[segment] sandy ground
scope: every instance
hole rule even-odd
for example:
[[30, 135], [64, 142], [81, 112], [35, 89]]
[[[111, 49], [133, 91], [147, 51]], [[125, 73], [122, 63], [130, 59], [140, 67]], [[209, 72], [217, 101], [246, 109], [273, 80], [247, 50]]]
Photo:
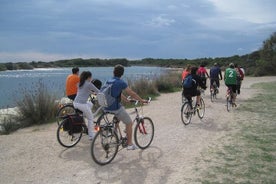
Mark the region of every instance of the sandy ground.
[[[211, 103], [208, 90], [203, 98], [206, 104], [206, 112], [205, 117], [201, 120], [196, 116], [192, 116], [192, 123], [185, 127], [181, 121], [180, 115], [181, 101], [181, 92], [167, 94], [163, 94], [155, 101], [145, 107], [144, 110], [145, 115], [151, 117], [154, 122], [155, 128], [155, 135], [151, 146], [145, 150], [140, 150], [128, 151], [124, 149], [118, 153], [115, 159], [109, 165], [103, 166], [99, 166], [93, 162], [90, 153], [90, 143], [87, 136], [84, 136], [78, 145], [73, 148], [66, 149], [59, 145], [56, 138], [56, 131], [57, 127], [56, 123], [40, 126], [32, 127], [20, 130], [10, 135], [4, 135], [0, 136], [0, 183], [6, 184], [11, 183], [38, 183], [40, 184], [49, 183], [53, 184], [58, 183], [80, 183], [84, 184], [89, 183], [95, 183], [99, 184], [110, 183], [151, 183], [155, 184], [170, 183], [196, 183], [196, 179], [201, 177], [194, 168], [203, 152], [212, 144], [226, 133], [230, 131], [235, 131], [231, 127], [231, 122], [235, 120], [235, 112], [227, 113], [225, 105], [225, 94], [226, 88], [222, 84], [216, 103]], [[237, 100], [238, 106], [246, 100], [258, 92], [250, 87], [253, 83], [276, 81], [276, 77], [263, 77], [255, 78], [247, 76], [243, 82], [241, 93]], [[203, 164], [199, 167], [206, 167]]]

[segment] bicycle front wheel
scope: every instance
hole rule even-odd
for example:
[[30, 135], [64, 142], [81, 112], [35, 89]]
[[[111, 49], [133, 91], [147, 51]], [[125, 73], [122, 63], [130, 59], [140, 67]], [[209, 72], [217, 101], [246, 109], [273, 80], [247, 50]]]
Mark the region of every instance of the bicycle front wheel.
[[144, 117], [144, 118], [139, 120], [139, 121], [136, 125], [135, 129], [134, 130], [134, 139], [137, 146], [141, 149], [146, 149], [151, 143], [153, 139], [154, 135], [154, 125], [152, 121], [149, 117]]
[[60, 123], [64, 118], [64, 116], [68, 115], [69, 114], [76, 114], [76, 110], [73, 105], [74, 104], [67, 104], [63, 106], [58, 110], [56, 117], [58, 126]]
[[200, 98], [200, 105], [201, 106], [197, 107], [197, 113], [199, 118], [202, 119], [204, 117], [205, 113], [205, 104], [203, 98]]
[[57, 132], [57, 139], [59, 143], [63, 146], [67, 148], [70, 148], [76, 145], [80, 140], [82, 136], [82, 132], [78, 133], [71, 133], [70, 130], [64, 130], [64, 127], [63, 129], [65, 122], [66, 124], [67, 119], [64, 119], [60, 124], [58, 127]]
[[188, 125], [191, 121], [192, 115], [193, 114], [191, 106], [189, 103], [190, 102], [186, 102], [182, 105], [181, 112], [181, 119], [184, 125]]
[[92, 158], [95, 162], [96, 163], [100, 165], [105, 165], [111, 162], [115, 157], [118, 151], [119, 145], [119, 139], [117, 134], [111, 130], [105, 130], [101, 129], [95, 136], [91, 144], [91, 154]]

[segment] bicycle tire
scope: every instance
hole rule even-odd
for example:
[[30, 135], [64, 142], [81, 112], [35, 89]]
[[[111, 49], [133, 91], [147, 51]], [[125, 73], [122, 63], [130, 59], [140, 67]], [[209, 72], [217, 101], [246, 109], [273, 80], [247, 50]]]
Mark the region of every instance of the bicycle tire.
[[57, 131], [57, 139], [61, 146], [62, 145], [64, 147], [69, 148], [74, 147], [80, 140], [82, 136], [82, 133], [84, 132], [70, 134], [69, 131], [64, 131], [63, 128], [64, 123], [68, 120], [66, 119], [64, 119], [59, 125]]
[[232, 105], [230, 101], [230, 97], [228, 96], [226, 99], [226, 103], [227, 111], [230, 112]]
[[211, 102], [214, 102], [214, 92], [213, 88], [210, 92], [210, 96]]
[[152, 120], [148, 117], [144, 117], [144, 118], [139, 120], [136, 125], [134, 131], [134, 139], [135, 143], [140, 149], [144, 149], [148, 148], [151, 143], [152, 143], [154, 135], [154, 125]]
[[[93, 161], [99, 165], [104, 165], [108, 164], [114, 159], [118, 152], [119, 144], [119, 139], [117, 134], [115, 131], [109, 130], [110, 134], [104, 134], [104, 131], [108, 131], [101, 128], [101, 130], [97, 132], [91, 144], [91, 154]], [[112, 153], [109, 156], [110, 150], [110, 148], [114, 148]]]
[[69, 114], [75, 114], [77, 113], [75, 108], [74, 108], [73, 104], [67, 104], [63, 106], [58, 110], [56, 117], [57, 122], [58, 126], [63, 119], [65, 118], [63, 117]]
[[181, 110], [181, 119], [184, 125], [188, 125], [191, 121], [192, 116], [193, 112], [192, 113], [192, 108], [189, 102], [186, 102], [182, 105]]
[[200, 98], [200, 105], [201, 106], [197, 107], [197, 113], [199, 118], [202, 119], [204, 117], [205, 113], [205, 103], [203, 99], [204, 98]]

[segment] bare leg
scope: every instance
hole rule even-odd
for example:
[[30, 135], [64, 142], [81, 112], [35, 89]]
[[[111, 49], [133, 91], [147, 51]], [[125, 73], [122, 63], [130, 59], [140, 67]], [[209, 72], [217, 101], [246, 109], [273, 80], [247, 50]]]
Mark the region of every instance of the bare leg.
[[200, 100], [201, 96], [197, 96], [196, 99], [196, 104], [199, 104], [200, 106]]
[[132, 145], [132, 124], [134, 123], [130, 123], [126, 125], [127, 139], [127, 143], [128, 145]]

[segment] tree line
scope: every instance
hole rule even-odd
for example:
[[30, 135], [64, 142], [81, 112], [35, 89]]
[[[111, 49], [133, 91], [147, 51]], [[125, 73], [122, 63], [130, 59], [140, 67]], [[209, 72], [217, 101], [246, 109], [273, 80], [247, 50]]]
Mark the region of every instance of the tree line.
[[263, 41], [263, 45], [260, 49], [249, 54], [241, 55], [243, 56], [236, 55], [229, 57], [206, 58], [190, 59], [166, 59], [146, 58], [139, 60], [129, 60], [125, 58], [107, 59], [101, 59], [97, 58], [85, 59], [80, 58], [72, 59], [61, 60], [48, 62], [39, 61], [25, 62], [20, 62], [14, 63], [10, 62], [4, 63], [0, 63], [0, 71], [8, 70], [27, 69], [42, 68], [65, 67], [71, 67], [75, 66], [82, 67], [96, 67], [113, 66], [117, 64], [121, 64], [125, 66], [133, 66], [138, 65], [149, 66], [172, 67], [181, 68], [186, 66], [188, 64], [199, 66], [201, 63], [207, 67], [211, 67], [214, 63], [218, 63], [224, 70], [228, 65], [230, 63], [235, 63], [245, 68], [247, 75], [259, 76], [268, 75], [276, 75], [276, 32], [274, 32], [267, 40]]

